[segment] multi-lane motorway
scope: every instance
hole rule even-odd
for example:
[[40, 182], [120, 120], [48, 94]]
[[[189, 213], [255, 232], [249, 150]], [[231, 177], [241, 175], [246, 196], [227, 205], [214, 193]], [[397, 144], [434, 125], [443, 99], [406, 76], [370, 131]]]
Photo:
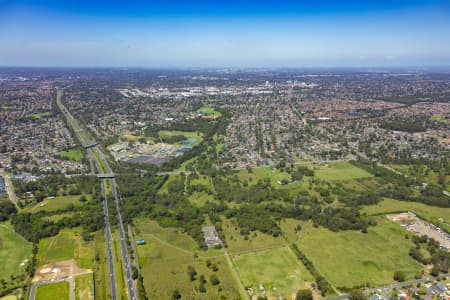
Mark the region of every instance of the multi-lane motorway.
[[57, 96], [57, 104], [75, 133], [78, 139], [82, 145], [89, 145], [85, 147], [90, 161], [91, 167], [95, 164], [97, 170], [97, 174], [108, 174], [110, 178], [99, 178], [102, 182], [103, 207], [105, 224], [105, 233], [107, 245], [108, 267], [110, 279], [111, 299], [116, 300], [117, 298], [116, 281], [114, 269], [111, 232], [111, 228], [109, 220], [108, 203], [106, 188], [106, 182], [110, 181], [111, 190], [115, 207], [121, 247], [126, 279], [127, 290], [129, 299], [133, 300], [137, 299], [132, 279], [131, 266], [126, 244], [124, 228], [120, 211], [119, 201], [117, 191], [116, 182], [113, 177], [114, 175], [110, 167], [106, 158], [96, 142], [91, 140], [78, 123], [77, 121], [65, 107], [61, 101], [63, 91], [58, 89]]

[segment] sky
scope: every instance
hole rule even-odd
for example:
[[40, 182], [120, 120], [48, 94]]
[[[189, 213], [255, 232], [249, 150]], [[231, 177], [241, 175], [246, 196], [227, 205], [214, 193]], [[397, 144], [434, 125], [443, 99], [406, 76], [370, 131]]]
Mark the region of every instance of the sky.
[[210, 1], [169, 0], [163, 1], [50, 0], [44, 1], [0, 0], [0, 66], [100, 67], [132, 67], [157, 68], [183, 67], [349, 67], [450, 66], [450, 0], [391, 0], [327, 1], [323, 0], [295, 1], [246, 1], [242, 0]]

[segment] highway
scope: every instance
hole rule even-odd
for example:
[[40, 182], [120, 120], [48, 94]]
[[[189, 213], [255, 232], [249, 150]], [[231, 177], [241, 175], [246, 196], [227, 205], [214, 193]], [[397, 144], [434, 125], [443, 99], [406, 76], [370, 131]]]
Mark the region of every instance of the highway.
[[[108, 268], [110, 279], [110, 285], [111, 299], [116, 300], [117, 298], [116, 283], [112, 251], [111, 230], [109, 220], [109, 214], [104, 181], [102, 179], [102, 184], [101, 186], [103, 198], [103, 207], [105, 227], [105, 235], [107, 243], [107, 254]], [[83, 132], [77, 122], [72, 116], [69, 111], [65, 108], [61, 101], [63, 91], [58, 90], [57, 95], [57, 104], [60, 109], [77, 136], [77, 139], [83, 144], [89, 139], [83, 135]], [[100, 165], [98, 161], [94, 159], [91, 148], [86, 149], [90, 163], [91, 167], [91, 173], [94, 173], [94, 161], [98, 171], [101, 172]]]

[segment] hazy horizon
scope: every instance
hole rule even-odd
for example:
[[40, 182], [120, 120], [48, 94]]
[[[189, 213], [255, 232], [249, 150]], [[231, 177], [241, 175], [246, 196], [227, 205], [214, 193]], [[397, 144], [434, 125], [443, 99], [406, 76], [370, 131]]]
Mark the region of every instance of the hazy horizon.
[[229, 1], [225, 4], [211, 3], [207, 1], [186, 2], [176, 1], [170, 3], [135, 1], [131, 4], [112, 1], [63, 1], [0, 1], [0, 65], [26, 67], [62, 67], [173, 68], [356, 68], [441, 67], [450, 65], [450, 3], [446, 1], [343, 1], [296, 2], [290, 1]]

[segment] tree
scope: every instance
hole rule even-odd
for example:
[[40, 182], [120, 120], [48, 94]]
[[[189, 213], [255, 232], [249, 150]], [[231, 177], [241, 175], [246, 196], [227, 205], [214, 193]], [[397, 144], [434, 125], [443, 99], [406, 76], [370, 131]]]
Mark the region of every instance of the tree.
[[354, 289], [349, 292], [349, 300], [366, 300], [367, 298], [363, 293], [362, 291], [358, 289]]
[[175, 289], [172, 294], [172, 299], [175, 300], [181, 299], [181, 295], [178, 289]]
[[194, 281], [196, 278], [197, 273], [194, 268], [195, 267], [193, 267], [189, 265], [187, 268], [188, 275], [190, 279], [190, 281]]
[[295, 300], [312, 300], [313, 298], [311, 290], [307, 289], [301, 289], [297, 291]]
[[218, 278], [218, 277], [214, 274], [210, 276], [210, 281], [212, 285], [218, 285], [220, 282]]
[[139, 272], [138, 274], [138, 269], [134, 266], [132, 266], [132, 279], [135, 280], [138, 278]]
[[405, 272], [400, 271], [396, 271], [394, 274], [394, 280], [401, 282], [405, 281], [405, 277], [406, 277], [404, 273]]

